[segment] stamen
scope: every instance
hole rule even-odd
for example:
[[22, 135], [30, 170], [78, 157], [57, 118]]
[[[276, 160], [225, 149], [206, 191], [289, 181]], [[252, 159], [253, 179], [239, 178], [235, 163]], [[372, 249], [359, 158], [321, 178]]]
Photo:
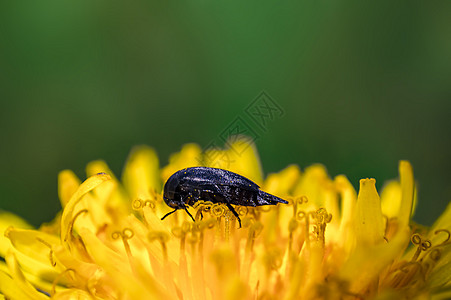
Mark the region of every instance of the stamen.
[[439, 249], [431, 249], [425, 254], [421, 260], [422, 265], [422, 269], [423, 281], [426, 281], [426, 279], [428, 275], [433, 269], [437, 262], [440, 260], [441, 256], [441, 250]]
[[183, 222], [182, 227], [182, 231], [185, 235], [189, 232], [191, 231], [192, 227], [192, 223], [188, 222], [184, 221], [186, 222]]
[[397, 283], [397, 287], [405, 287], [411, 285], [413, 285], [417, 282], [412, 279], [416, 276], [415, 275], [419, 273], [420, 274], [423, 281], [425, 281], [425, 276], [422, 264], [418, 262], [414, 261], [410, 261], [412, 262], [408, 262], [403, 266], [399, 269], [406, 275], [402, 276], [401, 274], [400, 279]]
[[288, 225], [289, 234], [288, 251], [291, 252], [292, 248], [293, 238], [293, 234], [295, 230], [296, 230], [298, 226], [298, 220], [297, 222], [296, 218], [291, 218]]
[[201, 232], [205, 229], [212, 229], [216, 224], [216, 220], [212, 218], [204, 220], [203, 221], [199, 221], [194, 224], [195, 229]]
[[120, 237], [124, 240], [126, 240], [131, 239], [134, 235], [134, 233], [132, 229], [128, 228], [124, 228], [121, 233], [119, 230], [112, 233], [112, 237], [113, 239], [117, 239]]
[[418, 247], [414, 255], [411, 260], [413, 262], [417, 260], [420, 255], [422, 251], [425, 251], [431, 247], [432, 245], [430, 240], [423, 240], [419, 234], [413, 234], [411, 238], [411, 242], [415, 245], [418, 245]]
[[[446, 240], [437, 245], [432, 247], [432, 241], [425, 239], [424, 241], [421, 236], [416, 233], [412, 235], [411, 240], [413, 245], [418, 245], [417, 249], [410, 262], [405, 263], [398, 268], [398, 273], [391, 279], [390, 286], [396, 288], [404, 288], [408, 286], [412, 286], [419, 283], [415, 278], [418, 273], [423, 283], [426, 282], [428, 276], [438, 261], [441, 257], [442, 252], [440, 248], [444, 245], [449, 244], [450, 236], [449, 230], [445, 229], [440, 229], [433, 232], [436, 234], [443, 232], [447, 234]], [[419, 259], [421, 252], [427, 252]]]
[[192, 228], [191, 235], [188, 241], [191, 245], [192, 256], [191, 267], [191, 273], [192, 279], [191, 281], [194, 294], [194, 299], [206, 299], [205, 288], [204, 265], [203, 242], [204, 244], [204, 230], [215, 224], [215, 218], [211, 218], [209, 219], [195, 224]]
[[303, 211], [299, 211], [296, 215], [296, 220], [302, 223], [304, 223], [304, 239], [307, 245], [308, 247], [310, 243], [309, 230], [310, 226], [309, 221], [309, 217], [310, 213], [306, 213]]
[[172, 228], [172, 233], [178, 238], [180, 238], [180, 250], [183, 255], [185, 255], [185, 242], [187, 233], [190, 232], [190, 231], [192, 227], [190, 222], [184, 221], [181, 227], [179, 226]]
[[317, 220], [317, 224], [314, 227], [314, 228], [313, 232], [317, 240], [321, 240], [324, 245], [325, 241], [325, 234], [326, 224], [331, 222], [332, 218], [332, 215], [327, 213], [326, 209], [322, 208], [320, 208], [314, 213], [310, 215]]
[[210, 212], [211, 212], [213, 216], [218, 217], [224, 216], [225, 212], [227, 211], [225, 206], [221, 203], [216, 203], [211, 207]]
[[437, 262], [441, 257], [441, 251], [438, 249], [434, 249], [429, 252], [429, 256], [433, 261]]
[[240, 217], [244, 217], [247, 216], [248, 212], [248, 208], [245, 206], [238, 206], [236, 210], [237, 210], [237, 212]]
[[73, 227], [76, 220], [80, 215], [84, 213], [88, 213], [88, 210], [86, 209], [84, 209], [76, 213], [69, 224], [66, 235], [65, 234], [64, 242], [68, 242], [67, 241], [68, 238], [73, 236], [72, 231], [73, 233]]
[[164, 260], [167, 261], [168, 256], [167, 252], [167, 248], [166, 244], [169, 239], [170, 238], [168, 234], [162, 231], [152, 231], [154, 232], [149, 232], [148, 237], [149, 241], [151, 242], [155, 240], [158, 240], [160, 243], [162, 248], [162, 252]]
[[180, 247], [179, 264], [179, 268], [182, 280], [180, 281], [181, 289], [184, 291], [192, 290], [188, 282], [189, 280], [187, 262], [186, 256], [185, 245], [186, 237], [187, 233], [191, 230], [193, 223], [188, 222], [184, 220], [183, 225], [172, 228], [172, 233], [178, 238], [180, 238]]
[[135, 199], [132, 203], [132, 207], [134, 210], [138, 210], [143, 208], [143, 207], [147, 206], [153, 209], [155, 209], [156, 205], [155, 206], [155, 201], [153, 200], [148, 199], [148, 200]]
[[154, 200], [145, 200], [143, 206], [143, 207], [147, 206], [151, 208], [151, 209], [155, 209], [156, 205]]
[[[135, 199], [132, 203], [132, 209], [139, 212], [139, 214], [143, 222], [146, 227], [150, 227], [146, 218], [146, 214], [143, 210], [144, 207], [146, 206], [150, 207], [154, 212], [157, 204], [155, 204], [157, 200], [148, 200]], [[166, 216], [162, 217], [165, 218]]]
[[255, 240], [262, 231], [263, 230], [263, 226], [261, 222], [256, 220], [252, 218], [246, 218], [243, 220], [244, 226], [245, 227], [249, 227], [248, 236], [246, 243], [246, 251], [251, 252], [253, 251], [253, 248]]
[[451, 236], [451, 232], [449, 230], [445, 229], [439, 229], [434, 232], [435, 236], [436, 235], [442, 232], [446, 233], [447, 234], [447, 238], [441, 243], [435, 246], [435, 247], [442, 246], [449, 244], [450, 242], [449, 243]]
[[224, 238], [226, 242], [229, 242], [230, 232], [231, 225], [230, 222], [231, 213], [228, 209], [224, 215]]
[[134, 236], [134, 232], [132, 229], [128, 228], [125, 228], [121, 231], [123, 232], [117, 231], [112, 233], [112, 238], [116, 240], [117, 239], [122, 238], [122, 239], [127, 256], [128, 256], [130, 265], [132, 268], [133, 270], [133, 264], [131, 260], [132, 256], [131, 250], [128, 241], [130, 239]]
[[[412, 287], [424, 284], [426, 282], [428, 274], [430, 273], [436, 262], [440, 259], [441, 253], [439, 249], [430, 250], [419, 260], [413, 260], [418, 258], [417, 253], [422, 251], [424, 245], [422, 247], [421, 237], [416, 234], [411, 238], [414, 240], [414, 244], [418, 244], [419, 251], [418, 250], [413, 259], [409, 262], [402, 262], [393, 267], [390, 273], [392, 274], [390, 278], [385, 281], [387, 282], [384, 286], [398, 289]], [[422, 243], [428, 245], [427, 240]]]
[[303, 195], [303, 196], [298, 197], [293, 200], [293, 214], [295, 215], [297, 212], [298, 205], [301, 205], [305, 203], [308, 203], [308, 199], [307, 196]]
[[265, 205], [261, 206], [258, 206], [257, 209], [261, 212], [267, 212], [271, 211], [272, 207], [269, 205]]
[[138, 210], [142, 208], [143, 206], [143, 201], [140, 199], [137, 199], [133, 200], [132, 204], [132, 208], [135, 210]]
[[263, 258], [265, 263], [267, 274], [268, 275], [273, 270], [277, 270], [281, 267], [282, 263], [282, 257], [280, 252], [276, 247], [275, 249], [271, 249], [264, 254]]
[[[88, 279], [86, 286], [88, 293], [95, 299], [99, 297], [96, 297], [96, 289], [95, 287], [98, 283], [98, 279], [96, 277], [92, 277]], [[121, 298], [120, 296], [119, 299]]]
[[155, 203], [158, 202], [164, 202], [162, 193], [156, 192], [158, 191], [154, 188], [150, 188], [149, 191], [150, 194], [153, 199], [149, 200]]
[[177, 226], [175, 227], [173, 227], [171, 231], [175, 237], [180, 238], [182, 237], [182, 231], [181, 227]]
[[40, 238], [36, 238], [37, 240], [46, 246], [50, 249], [49, 255], [49, 259], [52, 266], [54, 267], [56, 266], [56, 262], [53, 258], [53, 252], [52, 245], [47, 242], [44, 240]]
[[316, 219], [321, 223], [327, 223], [331, 222], [332, 218], [332, 215], [327, 213], [326, 209], [325, 208], [321, 208], [316, 211]]
[[447, 245], [451, 244], [450, 239], [451, 234], [450, 234], [449, 230], [445, 229], [439, 229], [434, 232], [435, 236], [436, 235], [443, 232], [447, 235], [446, 239], [442, 242], [434, 246], [429, 248], [420, 260], [421, 263], [422, 261], [423, 269], [423, 273], [424, 280], [426, 280], [426, 276], [430, 273], [436, 264], [440, 259], [442, 255], [442, 248]]
[[198, 205], [194, 208], [198, 207], [195, 216], [195, 220], [197, 221], [201, 221], [203, 218], [203, 213], [210, 212], [210, 207], [205, 205]]
[[195, 258], [196, 256], [196, 244], [200, 241], [199, 237], [199, 233], [193, 226], [193, 229], [188, 235], [187, 241], [191, 246], [192, 257]]
[[214, 205], [213, 202], [209, 201], [199, 200], [198, 201], [194, 203], [193, 208], [202, 207], [202, 206], [206, 207], [210, 207]]
[[296, 213], [295, 218], [299, 221], [300, 221], [306, 217], [306, 213], [304, 211], [300, 211]]
[[299, 200], [299, 204], [309, 203], [308, 202], [308, 197], [304, 195], [302, 196], [301, 196]]

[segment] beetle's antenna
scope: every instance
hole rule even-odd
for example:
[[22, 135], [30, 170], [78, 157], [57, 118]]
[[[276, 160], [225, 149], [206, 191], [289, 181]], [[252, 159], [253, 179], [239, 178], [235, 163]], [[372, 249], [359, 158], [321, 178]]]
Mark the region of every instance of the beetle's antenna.
[[168, 213], [161, 218], [161, 220], [165, 219], [167, 216], [177, 211], [177, 209], [175, 209], [175, 210]]
[[191, 218], [193, 221], [194, 223], [195, 221], [193, 217], [189, 212], [187, 208], [187, 206], [184, 207], [186, 208], [184, 208], [187, 213]]

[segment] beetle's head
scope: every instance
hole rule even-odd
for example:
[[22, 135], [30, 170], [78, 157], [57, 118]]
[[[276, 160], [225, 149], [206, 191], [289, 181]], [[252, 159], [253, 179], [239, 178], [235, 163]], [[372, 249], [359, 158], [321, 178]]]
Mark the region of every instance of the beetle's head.
[[[168, 216], [169, 215], [175, 212], [179, 209], [181, 209], [185, 210], [188, 215], [190, 216], [194, 223], [194, 219], [193, 217], [189, 212], [187, 208], [189, 207], [180, 199], [181, 200], [176, 200], [168, 198], [169, 197], [164, 196], [163, 198], [165, 202], [169, 207], [174, 208], [174, 210], [168, 213], [160, 219], [162, 220]], [[179, 195], [177, 192], [175, 195]]]
[[163, 198], [166, 204], [170, 207], [174, 209], [183, 209], [185, 208], [185, 204], [181, 197], [180, 193], [177, 192], [170, 188], [169, 189], [167, 184], [166, 184], [164, 189]]
[[182, 200], [182, 196], [179, 191], [179, 180], [178, 173], [175, 173], [167, 180], [164, 186], [163, 193], [163, 198], [166, 204], [170, 207], [174, 209], [185, 209], [185, 202], [183, 198]]
[[166, 204], [170, 207], [174, 209], [183, 209], [185, 208], [185, 204], [180, 200], [176, 199], [172, 199], [164, 195], [163, 198]]
[[174, 211], [168, 213], [160, 219], [162, 220], [179, 209], [184, 209], [194, 222], [194, 219], [187, 209], [188, 206], [185, 202], [186, 199], [183, 198], [179, 191], [179, 183], [180, 171], [173, 174], [167, 181], [164, 186], [163, 198], [166, 204], [170, 207], [174, 209]]

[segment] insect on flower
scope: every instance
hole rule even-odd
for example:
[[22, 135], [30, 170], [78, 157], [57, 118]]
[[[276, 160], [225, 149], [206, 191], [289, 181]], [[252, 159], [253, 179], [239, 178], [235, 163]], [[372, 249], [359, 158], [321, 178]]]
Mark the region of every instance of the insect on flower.
[[246, 178], [233, 172], [217, 168], [201, 167], [192, 167], [180, 170], [175, 173], [169, 178], [165, 184], [163, 197], [166, 204], [175, 210], [168, 213], [160, 219], [162, 220], [179, 209], [184, 209], [190, 217], [194, 220], [187, 208], [194, 205], [198, 200], [208, 201], [215, 203], [221, 203], [225, 204], [238, 220], [241, 228], [241, 221], [238, 214], [232, 205], [250, 206], [275, 205], [279, 203], [287, 204], [289, 202], [260, 190], [258, 185]]

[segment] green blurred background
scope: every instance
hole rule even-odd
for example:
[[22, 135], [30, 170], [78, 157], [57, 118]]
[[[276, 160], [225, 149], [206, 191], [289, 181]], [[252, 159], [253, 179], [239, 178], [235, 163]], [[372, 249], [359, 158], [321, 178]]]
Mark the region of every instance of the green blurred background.
[[[451, 2], [379, 1], [375, 2], [345, 1], [221, 1], [185, 1], [2, 1], [0, 5], [0, 43], [1, 149], [0, 208], [17, 213], [36, 225], [51, 219], [60, 208], [57, 196], [57, 173], [68, 167], [85, 179], [84, 168], [90, 160], [103, 158], [118, 176], [129, 152], [135, 144], [149, 144], [158, 151], [161, 165], [166, 165], [169, 155], [188, 142], [195, 142], [204, 147], [213, 142], [221, 145], [219, 136], [239, 116], [259, 135], [257, 143], [265, 173], [277, 171], [292, 163], [304, 168], [314, 162], [326, 164], [331, 177], [344, 172], [356, 187], [360, 178], [375, 177], [379, 189], [385, 180], [397, 177], [398, 160], [411, 160], [419, 186], [419, 208], [414, 220], [430, 225], [450, 201], [451, 71]], [[269, 121], [264, 130], [251, 121], [244, 111], [264, 89], [285, 112]]]

